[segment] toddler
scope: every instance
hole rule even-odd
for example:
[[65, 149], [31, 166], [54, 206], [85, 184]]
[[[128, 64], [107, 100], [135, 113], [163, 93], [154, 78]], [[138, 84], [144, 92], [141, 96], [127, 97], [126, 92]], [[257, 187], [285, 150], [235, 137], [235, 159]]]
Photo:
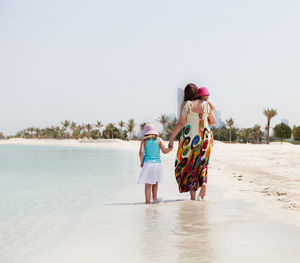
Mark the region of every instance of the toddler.
[[[209, 98], [209, 94], [210, 96], [208, 89], [205, 87], [201, 87], [197, 90], [199, 91], [200, 99], [204, 101], [207, 101], [209, 105], [211, 110], [214, 110], [215, 108], [213, 104], [208, 100]], [[211, 138], [211, 142], [213, 147], [214, 138], [213, 135], [213, 132], [210, 130]]]
[[162, 168], [160, 156], [160, 150], [165, 154], [169, 153], [172, 149], [172, 147], [166, 148], [164, 144], [162, 139], [160, 138], [154, 124], [149, 123], [145, 125], [143, 133], [143, 138], [140, 145], [139, 155], [140, 159], [140, 166], [143, 167], [137, 182], [141, 184], [141, 183], [145, 183], [145, 203], [148, 204], [150, 203], [151, 195], [151, 189], [152, 191], [152, 198], [154, 202], [157, 202], [158, 182], [161, 182], [162, 178]]

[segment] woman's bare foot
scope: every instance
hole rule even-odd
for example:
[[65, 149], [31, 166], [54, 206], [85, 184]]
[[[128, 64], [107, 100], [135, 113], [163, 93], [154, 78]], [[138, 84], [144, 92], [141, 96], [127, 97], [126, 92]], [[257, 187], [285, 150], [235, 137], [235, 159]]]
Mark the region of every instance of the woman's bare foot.
[[190, 189], [190, 192], [191, 200], [196, 200], [196, 191], [192, 189]]
[[201, 189], [199, 195], [199, 197], [203, 200], [206, 195], [206, 184], [204, 184], [206, 183], [202, 184]]

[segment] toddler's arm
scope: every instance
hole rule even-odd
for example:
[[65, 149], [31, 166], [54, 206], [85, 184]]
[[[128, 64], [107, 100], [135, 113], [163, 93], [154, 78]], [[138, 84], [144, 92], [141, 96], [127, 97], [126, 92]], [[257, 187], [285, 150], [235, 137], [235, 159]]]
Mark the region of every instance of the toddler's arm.
[[207, 100], [208, 103], [211, 109], [212, 110], [216, 109], [215, 108], [211, 101]]
[[162, 139], [159, 137], [158, 140], [158, 144], [160, 147], [161, 151], [165, 154], [169, 153], [173, 148], [174, 147], [170, 147], [166, 148]]
[[214, 136], [212, 131], [210, 129], [211, 139], [211, 143], [213, 147], [214, 145]]
[[143, 167], [144, 157], [145, 142], [142, 140], [140, 145], [139, 154], [140, 162], [140, 166]]

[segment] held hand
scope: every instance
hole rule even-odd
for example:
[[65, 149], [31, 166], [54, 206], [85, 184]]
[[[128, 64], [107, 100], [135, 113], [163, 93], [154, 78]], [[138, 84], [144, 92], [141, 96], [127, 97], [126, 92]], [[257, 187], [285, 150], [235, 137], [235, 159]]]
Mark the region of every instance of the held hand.
[[171, 152], [173, 148], [174, 147], [168, 147], [167, 149], [167, 153]]
[[140, 165], [141, 169], [143, 167], [143, 163], [141, 163]]
[[168, 146], [168, 148], [171, 148], [172, 150], [173, 146], [173, 139], [170, 139]]

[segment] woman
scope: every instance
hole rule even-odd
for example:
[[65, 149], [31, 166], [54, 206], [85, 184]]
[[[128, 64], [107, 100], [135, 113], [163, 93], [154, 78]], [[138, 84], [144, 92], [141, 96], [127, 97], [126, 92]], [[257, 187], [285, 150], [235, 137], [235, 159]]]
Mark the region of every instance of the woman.
[[207, 174], [207, 169], [212, 143], [209, 125], [212, 125], [216, 123], [215, 117], [208, 103], [208, 102], [200, 100], [198, 89], [197, 85], [189, 83], [185, 88], [184, 93], [184, 101], [181, 106], [180, 114], [180, 118], [173, 132], [170, 137], [169, 147], [173, 147], [173, 143], [174, 139], [181, 129], [183, 131], [179, 141], [175, 165], [175, 174], [179, 189], [180, 192], [186, 192], [190, 191], [191, 200], [196, 200], [196, 192], [199, 187], [202, 187], [199, 196], [203, 200], [206, 194]]

